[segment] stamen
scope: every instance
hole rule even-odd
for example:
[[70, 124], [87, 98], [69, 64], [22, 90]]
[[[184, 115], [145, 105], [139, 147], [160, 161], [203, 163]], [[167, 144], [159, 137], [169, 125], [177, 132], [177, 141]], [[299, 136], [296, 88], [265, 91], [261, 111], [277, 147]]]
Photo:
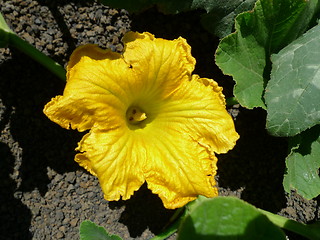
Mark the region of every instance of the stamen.
[[130, 107], [127, 112], [127, 117], [128, 121], [132, 124], [138, 124], [147, 118], [147, 117], [146, 113], [142, 111], [137, 107]]

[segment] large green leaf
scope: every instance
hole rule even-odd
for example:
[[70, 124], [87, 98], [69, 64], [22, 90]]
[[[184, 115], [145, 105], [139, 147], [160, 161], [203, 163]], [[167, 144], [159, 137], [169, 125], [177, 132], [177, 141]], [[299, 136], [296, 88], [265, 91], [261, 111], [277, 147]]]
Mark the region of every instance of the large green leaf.
[[84, 221], [83, 221], [80, 226], [80, 239], [83, 240], [122, 240], [119, 236], [113, 235], [108, 234], [106, 230], [103, 227], [99, 226], [92, 222], [88, 220]]
[[285, 236], [282, 231], [268, 220], [269, 219], [253, 206], [239, 199], [232, 197], [216, 197], [218, 198], [208, 199], [201, 202], [191, 209], [189, 214], [182, 223], [178, 232], [178, 240], [189, 240], [228, 239], [242, 239], [249, 240], [253, 239], [268, 240], [272, 239], [275, 240], [285, 239]]
[[217, 5], [205, 14], [202, 15], [202, 24], [207, 30], [220, 38], [222, 38], [232, 33], [234, 29], [234, 20], [237, 15], [241, 13], [253, 9], [254, 3], [258, 0], [226, 0], [224, 1], [212, 1]]
[[234, 21], [235, 16], [240, 13], [249, 10], [251, 10], [256, 0], [185, 0], [116, 0], [99, 0], [106, 5], [117, 8], [123, 8], [131, 12], [139, 12], [153, 6], [157, 6], [160, 11], [166, 14], [172, 14], [199, 9], [203, 9], [206, 13], [202, 15], [202, 23], [205, 28], [212, 33], [221, 38], [231, 33], [233, 29]]
[[290, 139], [291, 146], [291, 152], [286, 160], [287, 172], [284, 177], [283, 186], [284, 184], [284, 188], [288, 193], [291, 190], [295, 190], [301, 195], [307, 199], [311, 199], [318, 196], [320, 193], [320, 179], [319, 175], [320, 161], [320, 125], [318, 125], [305, 132]]
[[267, 128], [270, 133], [277, 136], [293, 136], [320, 123], [320, 26], [318, 25], [311, 29], [306, 34], [299, 38], [283, 49], [277, 54], [272, 57], [273, 66], [270, 80], [267, 85], [265, 97], [268, 115], [267, 118]]
[[312, 0], [308, 1], [302, 0], [258, 0], [253, 11], [243, 13], [237, 16], [235, 26], [236, 32], [221, 40], [216, 53], [216, 62], [225, 74], [232, 76], [236, 82], [234, 93], [236, 97], [241, 105], [248, 108], [261, 107], [265, 108], [263, 96], [265, 86], [269, 78], [270, 72], [270, 55], [277, 52], [282, 48], [294, 40], [306, 30], [315, 13], [318, 9], [318, 0]]

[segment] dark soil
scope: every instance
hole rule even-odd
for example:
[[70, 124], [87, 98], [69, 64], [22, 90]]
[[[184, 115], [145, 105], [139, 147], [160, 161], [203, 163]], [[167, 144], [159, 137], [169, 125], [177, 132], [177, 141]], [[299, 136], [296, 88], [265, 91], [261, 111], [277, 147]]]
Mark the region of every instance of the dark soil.
[[[37, 63], [15, 49], [3, 48], [0, 52], [0, 221], [0, 239], [79, 239], [79, 225], [83, 220], [88, 219], [104, 227], [113, 234], [118, 234], [125, 239], [149, 239], [160, 231], [167, 223], [173, 212], [163, 208], [161, 201], [144, 186], [129, 201], [109, 202], [104, 200], [97, 179], [78, 166], [73, 160], [75, 148], [82, 135], [75, 131], [68, 131], [49, 121], [42, 112], [43, 106], [53, 97], [62, 93], [65, 83]], [[130, 15], [124, 10], [116, 10], [90, 1], [24, 0], [5, 0], [0, 2], [0, 10], [10, 26], [18, 35], [61, 64], [65, 66], [71, 53], [79, 44], [94, 43], [120, 52], [123, 47], [120, 41], [124, 33], [130, 30], [139, 31], [148, 31], [159, 37], [171, 39], [183, 36], [192, 47], [192, 53], [197, 60], [196, 73], [203, 77], [214, 78], [223, 87], [226, 96], [231, 96], [233, 84], [231, 79], [222, 75], [214, 63], [214, 53], [218, 40], [203, 29], [199, 23], [199, 11], [167, 16], [158, 13], [156, 9], [150, 9], [138, 15]], [[234, 106], [229, 112], [234, 116], [237, 130], [241, 137], [235, 149], [224, 155], [219, 156], [219, 170], [217, 178], [220, 186], [220, 194], [237, 196], [258, 207], [305, 223], [309, 223], [319, 219], [319, 204], [317, 200], [306, 201], [294, 193], [285, 194], [282, 185], [282, 180], [285, 169], [285, 157], [287, 153], [286, 139], [270, 137], [265, 130], [265, 120], [266, 114], [262, 109], [248, 110]], [[303, 239], [290, 233], [290, 239]]]

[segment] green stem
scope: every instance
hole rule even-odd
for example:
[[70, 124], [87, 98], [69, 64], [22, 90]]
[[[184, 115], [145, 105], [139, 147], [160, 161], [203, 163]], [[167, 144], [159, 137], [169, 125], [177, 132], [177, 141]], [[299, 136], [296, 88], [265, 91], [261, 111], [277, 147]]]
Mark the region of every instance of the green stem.
[[64, 68], [59, 64], [52, 60], [52, 59], [41, 52], [27, 42], [22, 39], [13, 32], [9, 27], [6, 22], [1, 13], [0, 14], [0, 47], [6, 47], [8, 44], [16, 48], [32, 58], [44, 66], [53, 73], [64, 81], [66, 78], [66, 72]]
[[14, 47], [21, 51], [35, 60], [41, 64], [61, 79], [65, 81], [66, 79], [66, 72], [64, 68], [59, 64], [38, 50], [27, 42], [22, 39], [15, 34], [14, 33], [10, 33], [9, 32], [10, 36], [9, 44]]
[[308, 225], [301, 223], [295, 221], [279, 215], [260, 209], [259, 209], [263, 214], [267, 216], [270, 221], [274, 224], [279, 227], [293, 232], [312, 240], [320, 239], [320, 227], [312, 224]]
[[231, 106], [236, 104], [240, 104], [239, 103], [236, 99], [235, 97], [231, 97], [226, 99], [226, 104], [227, 106]]
[[163, 240], [167, 238], [173, 234], [178, 230], [178, 228], [186, 213], [184, 207], [178, 209], [177, 210], [173, 215], [170, 220], [168, 224], [169, 226], [165, 231], [159, 234], [151, 239], [149, 240]]
[[1, 13], [0, 11], [0, 31], [4, 31], [8, 33], [12, 32], [12, 31], [8, 26]]
[[181, 220], [179, 220], [175, 221], [169, 228], [167, 228], [165, 232], [163, 232], [149, 240], [163, 240], [167, 238], [176, 232], [180, 224]]

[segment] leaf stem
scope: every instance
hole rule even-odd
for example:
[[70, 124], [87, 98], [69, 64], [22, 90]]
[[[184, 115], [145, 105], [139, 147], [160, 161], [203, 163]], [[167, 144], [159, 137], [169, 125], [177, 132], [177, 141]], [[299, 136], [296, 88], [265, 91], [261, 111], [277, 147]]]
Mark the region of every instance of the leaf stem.
[[38, 50], [30, 44], [22, 39], [20, 37], [13, 33], [9, 33], [10, 35], [9, 44], [32, 58], [41, 64], [61, 79], [65, 81], [66, 79], [66, 72], [64, 68], [59, 64], [43, 53]]
[[231, 97], [226, 99], [226, 104], [227, 106], [231, 106], [236, 104], [240, 104], [239, 103], [236, 99], [235, 97]]
[[287, 218], [261, 209], [258, 209], [266, 216], [267, 216], [270, 221], [274, 224], [279, 227], [293, 232], [312, 240], [320, 239], [320, 228], [318, 224], [311, 224], [307, 225]]
[[7, 24], [1, 13], [0, 14], [0, 47], [6, 47], [8, 44], [29, 56], [41, 64], [61, 79], [65, 81], [66, 79], [66, 72], [64, 68], [59, 64], [49, 57], [44, 54], [38, 50], [33, 46], [26, 41], [22, 39], [17, 35], [13, 32]]
[[149, 240], [163, 240], [167, 238], [176, 232], [180, 224], [181, 220], [179, 220], [175, 221], [171, 226], [170, 224], [170, 227], [166, 229], [166, 231], [159, 234], [151, 239]]
[[173, 234], [177, 231], [179, 226], [185, 215], [186, 214], [185, 207], [184, 207], [177, 209], [177, 210], [173, 215], [170, 220], [167, 226], [169, 225], [169, 227], [165, 228], [166, 230], [149, 240], [163, 240], [167, 238]]

